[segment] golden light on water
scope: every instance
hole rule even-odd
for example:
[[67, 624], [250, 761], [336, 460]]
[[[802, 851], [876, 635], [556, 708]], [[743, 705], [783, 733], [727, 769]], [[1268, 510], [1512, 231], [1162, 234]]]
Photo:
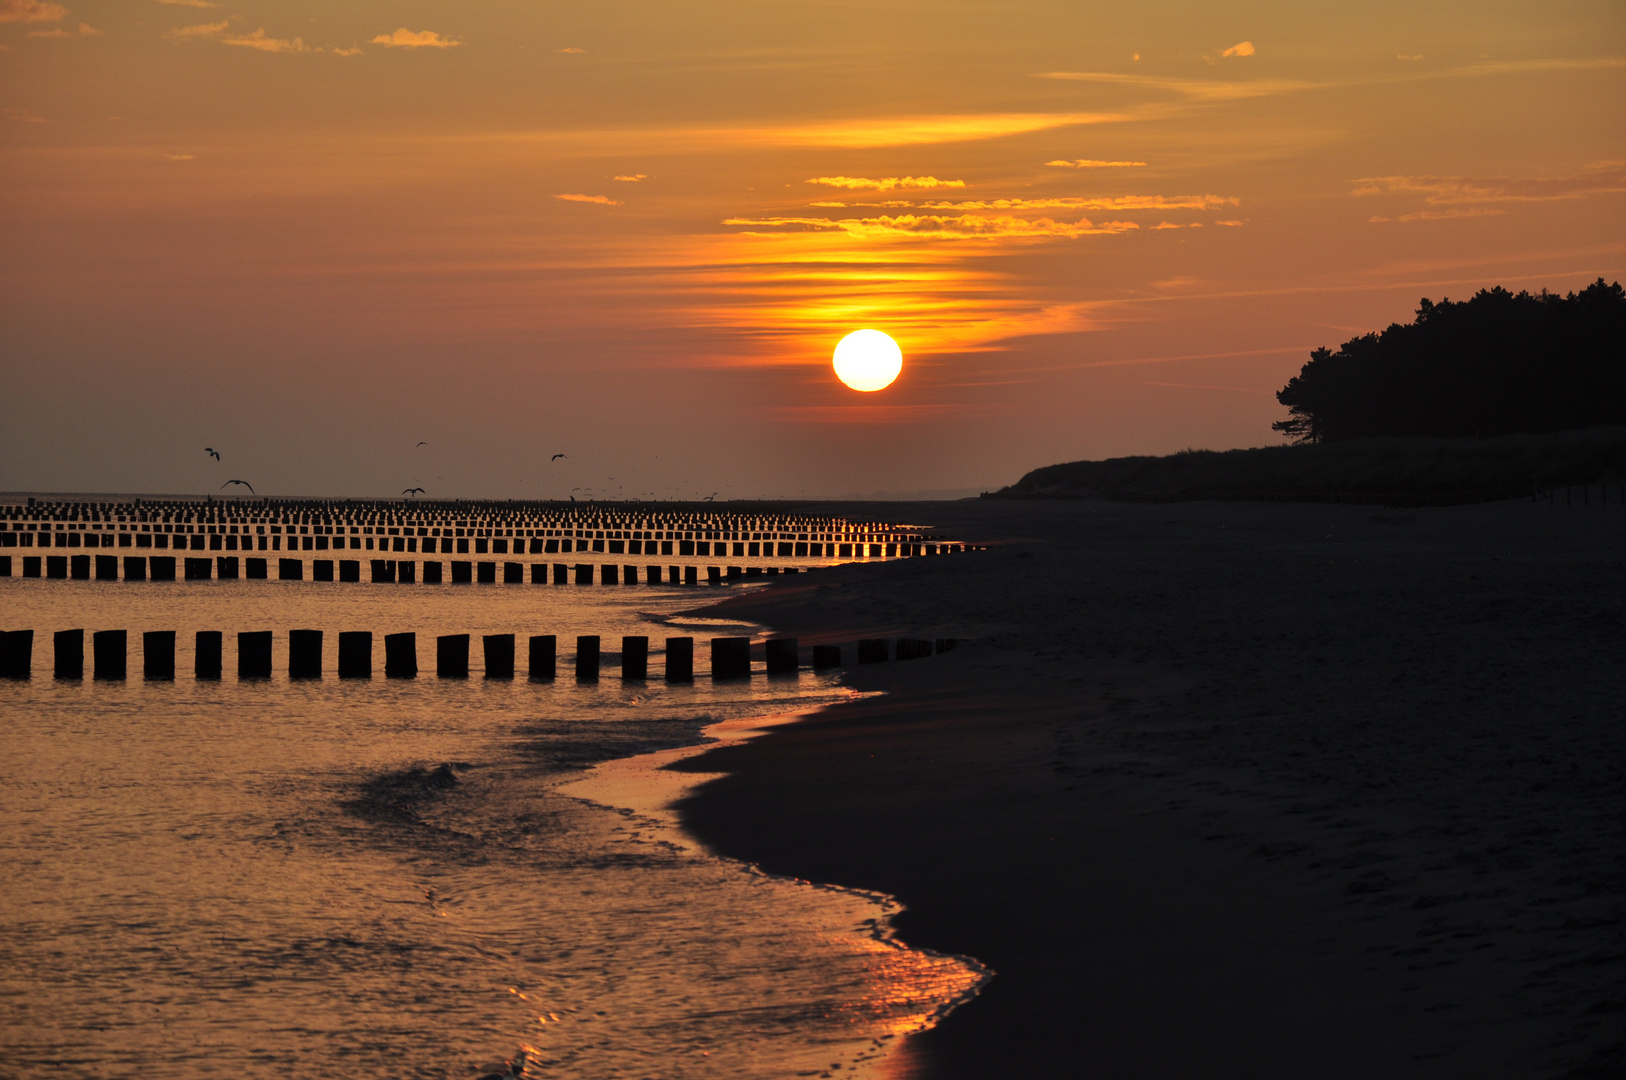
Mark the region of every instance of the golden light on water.
[[834, 350], [833, 365], [838, 378], [850, 388], [863, 392], [874, 392], [885, 388], [895, 381], [901, 371], [902, 355], [899, 345], [886, 333], [872, 329], [861, 329], [845, 336]]

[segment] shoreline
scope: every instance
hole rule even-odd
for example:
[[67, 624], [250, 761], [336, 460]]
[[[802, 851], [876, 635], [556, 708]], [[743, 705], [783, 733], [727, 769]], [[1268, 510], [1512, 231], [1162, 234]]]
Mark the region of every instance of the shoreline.
[[[629, 757], [611, 758], [595, 764], [576, 777], [551, 786], [551, 792], [592, 806], [618, 812], [658, 837], [640, 836], [640, 840], [736, 864], [742, 872], [776, 877], [787, 884], [841, 894], [877, 908], [877, 916], [846, 932], [862, 932], [867, 938], [889, 949], [914, 952], [961, 967], [976, 978], [969, 985], [919, 1020], [917, 1026], [882, 1036], [886, 1040], [932, 1028], [955, 1010], [974, 1000], [991, 977], [985, 966], [971, 958], [907, 945], [898, 936], [894, 922], [904, 909], [896, 897], [884, 893], [782, 875], [771, 875], [757, 866], [714, 852], [684, 827], [675, 808], [699, 786], [716, 776], [683, 767], [685, 762], [709, 752], [741, 745], [784, 725], [794, 724], [830, 707], [828, 703], [812, 710], [734, 718], [704, 726], [698, 736], [705, 741], [669, 747]], [[875, 1040], [863, 1051], [847, 1059], [843, 1075], [863, 1080], [878, 1080], [897, 1075], [892, 1061], [901, 1043]]]
[[827, 570], [698, 611], [764, 623], [807, 644], [880, 635], [956, 636], [973, 642], [925, 661], [848, 668], [847, 685], [890, 695], [836, 706], [743, 744], [700, 752], [671, 768], [711, 775], [676, 805], [685, 829], [714, 850], [781, 874], [888, 893], [906, 905], [896, 930], [908, 944], [976, 958], [998, 973], [975, 1002], [906, 1044], [890, 1075], [943, 1078], [1080, 1073], [1104, 1077], [1343, 1076], [1603, 1077], [1626, 1057], [1610, 1020], [1625, 994], [1626, 846], [1620, 825], [1619, 648], [1626, 636], [1621, 592], [1597, 586], [1626, 577], [1626, 514], [1578, 516], [1518, 502], [1393, 514], [1359, 506], [1052, 504], [934, 506], [940, 524], [994, 551], [904, 565]]

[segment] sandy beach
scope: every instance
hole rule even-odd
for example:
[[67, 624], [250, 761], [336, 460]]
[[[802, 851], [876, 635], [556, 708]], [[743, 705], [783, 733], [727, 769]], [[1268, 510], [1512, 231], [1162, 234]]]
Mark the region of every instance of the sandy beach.
[[909, 944], [976, 957], [997, 973], [980, 997], [894, 1055], [896, 1075], [935, 1078], [1620, 1077], [1626, 1012], [1626, 729], [1626, 509], [1512, 503], [1407, 511], [1362, 506], [987, 501], [906, 506], [893, 511], [993, 549], [961, 556], [821, 570], [718, 606], [810, 644], [869, 636], [961, 637], [968, 643], [934, 658], [849, 668], [855, 689], [888, 691], [671, 766], [720, 773], [678, 806], [685, 826], [714, 850], [781, 874], [893, 894], [907, 907], [896, 928]]

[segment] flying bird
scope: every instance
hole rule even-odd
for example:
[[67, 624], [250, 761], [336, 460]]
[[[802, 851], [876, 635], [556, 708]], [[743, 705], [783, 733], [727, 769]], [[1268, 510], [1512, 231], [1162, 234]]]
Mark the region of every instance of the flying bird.
[[713, 501], [717, 493], [716, 491], [710, 495], [706, 496], [702, 501]]
[[408, 495], [416, 493], [420, 494], [425, 492], [425, 488], [417, 487], [406, 489], [401, 493], [404, 495]]
[[221, 455], [212, 448], [206, 448], [205, 452], [213, 457], [217, 462], [220, 461]]
[[250, 483], [237, 479], [231, 479], [221, 486], [222, 491], [226, 486], [237, 485], [247, 487], [251, 493], [257, 494]]
[[422, 446], [429, 445], [427, 441], [419, 441], [416, 445], [416, 447], [420, 447]]
[[555, 453], [550, 460], [550, 464], [554, 460], [568, 456], [562, 453]]

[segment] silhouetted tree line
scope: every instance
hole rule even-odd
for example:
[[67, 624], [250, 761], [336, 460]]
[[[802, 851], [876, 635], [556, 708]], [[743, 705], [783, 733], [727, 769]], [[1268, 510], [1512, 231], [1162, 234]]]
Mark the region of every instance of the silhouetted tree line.
[[1501, 287], [1481, 291], [1467, 302], [1421, 300], [1415, 321], [1346, 341], [1336, 353], [1321, 347], [1276, 396], [1293, 416], [1272, 426], [1299, 443], [1381, 436], [1481, 437], [1567, 430], [1626, 423], [1626, 292], [1601, 278], [1580, 292], [1567, 295], [1511, 293]]

